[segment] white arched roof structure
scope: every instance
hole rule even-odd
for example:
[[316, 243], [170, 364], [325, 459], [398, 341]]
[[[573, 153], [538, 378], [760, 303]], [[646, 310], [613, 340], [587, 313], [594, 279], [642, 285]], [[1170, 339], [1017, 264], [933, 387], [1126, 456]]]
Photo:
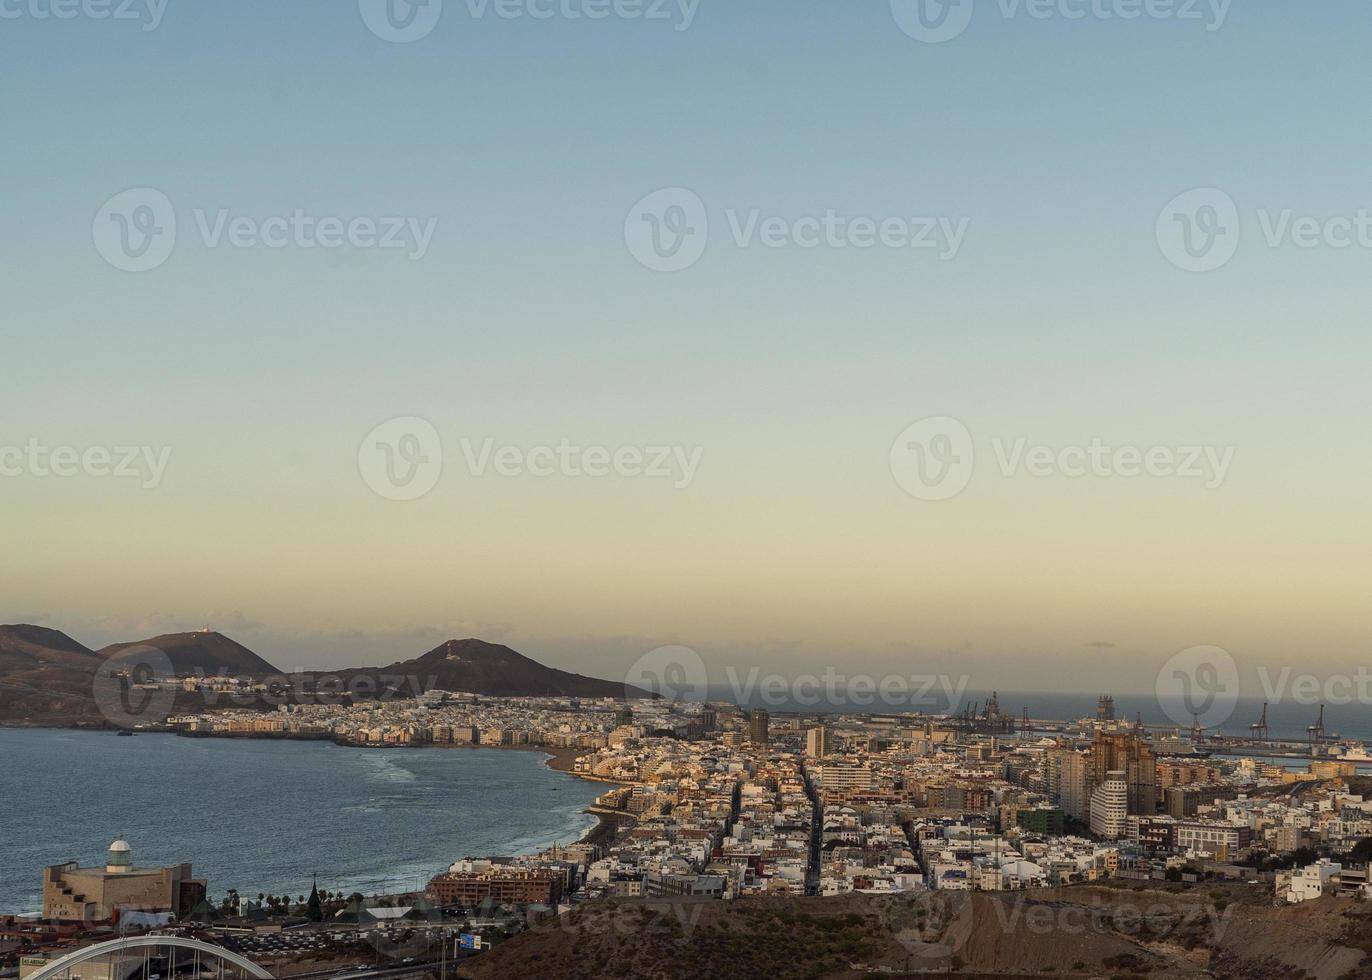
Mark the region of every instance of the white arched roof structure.
[[220, 959], [240, 968], [258, 980], [274, 980], [271, 974], [257, 964], [223, 947], [190, 938], [175, 936], [148, 935], [111, 940], [83, 947], [53, 961], [28, 976], [25, 980], [52, 980], [73, 966], [105, 955], [152, 947], [174, 947], [189, 950]]

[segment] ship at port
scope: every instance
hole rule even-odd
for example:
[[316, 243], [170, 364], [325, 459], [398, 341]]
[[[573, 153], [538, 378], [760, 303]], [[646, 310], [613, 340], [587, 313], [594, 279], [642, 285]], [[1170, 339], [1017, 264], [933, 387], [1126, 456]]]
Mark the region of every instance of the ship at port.
[[1346, 761], [1372, 763], [1372, 755], [1362, 742], [1347, 742], [1343, 747], [1343, 751], [1336, 757], [1342, 761]]

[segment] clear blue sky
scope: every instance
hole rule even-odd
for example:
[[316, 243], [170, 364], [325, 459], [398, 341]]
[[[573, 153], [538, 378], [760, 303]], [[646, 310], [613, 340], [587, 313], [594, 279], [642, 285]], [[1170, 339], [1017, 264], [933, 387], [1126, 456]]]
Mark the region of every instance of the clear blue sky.
[[[4, 297], [3, 443], [171, 445], [168, 475], [154, 493], [112, 480], [0, 479], [1, 620], [35, 616], [97, 644], [140, 628], [216, 621], [278, 660], [303, 664], [419, 653], [405, 632], [483, 631], [564, 666], [611, 675], [641, 649], [676, 641], [761, 661], [801, 648], [814, 664], [839, 655], [900, 664], [907, 648], [989, 658], [1008, 686], [1033, 687], [1032, 653], [1072, 655], [1093, 670], [1106, 643], [1147, 665], [1201, 642], [1273, 662], [1302, 647], [1332, 662], [1359, 656], [1368, 566], [1368, 249], [1265, 247], [1256, 210], [1328, 217], [1372, 207], [1366, 104], [1371, 9], [1364, 3], [1234, 3], [1221, 29], [1179, 19], [1009, 18], [985, 0], [960, 38], [924, 45], [898, 29], [887, 0], [702, 2], [688, 31], [645, 20], [505, 20], [450, 0], [430, 35], [407, 45], [378, 39], [347, 0], [170, 1], [156, 31], [125, 21], [0, 19], [5, 146], [0, 274]], [[932, 505], [902, 495], [885, 463], [893, 435], [925, 415], [963, 419], [987, 459], [989, 438], [1235, 446], [1233, 470], [1217, 492], [1187, 484], [978, 477], [959, 499]], [[511, 442], [702, 445], [701, 474], [685, 492], [646, 482], [468, 478], [455, 446], [462, 434]], [[194, 208], [245, 215], [411, 216], [438, 221], [428, 254], [204, 248], [191, 217]], [[957, 216], [969, 223], [955, 260], [898, 250], [736, 248], [729, 238], [726, 209], [775, 215]], [[357, 477], [358, 440], [392, 416], [423, 416], [443, 434], [447, 457], [440, 489], [412, 504], [377, 499]], [[625, 215], [647, 193], [680, 185], [700, 195], [710, 212], [711, 244], [697, 266], [669, 276], [642, 268], [624, 246]], [[1223, 270], [1189, 275], [1160, 254], [1153, 223], [1168, 200], [1193, 187], [1221, 187], [1239, 204], [1244, 242]], [[91, 244], [92, 217], [114, 193], [156, 187], [176, 204], [179, 245], [163, 267], [136, 275], [110, 267]]]

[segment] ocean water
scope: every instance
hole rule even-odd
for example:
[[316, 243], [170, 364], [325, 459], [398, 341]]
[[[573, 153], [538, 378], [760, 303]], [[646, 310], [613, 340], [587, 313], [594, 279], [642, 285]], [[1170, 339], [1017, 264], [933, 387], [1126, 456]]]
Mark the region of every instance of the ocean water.
[[[1096, 716], [1097, 695], [1056, 692], [1002, 692], [998, 698], [1001, 708], [1018, 716], [1026, 705], [1032, 718], [1067, 720]], [[1175, 727], [1188, 718], [1187, 708], [1180, 703], [1161, 704], [1156, 695], [1116, 694], [1114, 698], [1117, 718], [1133, 721], [1139, 714], [1149, 726]], [[1270, 737], [1298, 741], [1307, 739], [1307, 726], [1314, 724], [1319, 712], [1319, 704], [1296, 703], [1289, 700], [1269, 703], [1267, 716]], [[1354, 703], [1327, 703], [1324, 712], [1326, 736], [1367, 741], [1372, 747], [1372, 711], [1367, 706]], [[1216, 725], [1220, 733], [1233, 736], [1249, 736], [1249, 726], [1258, 721], [1263, 709], [1263, 698], [1243, 697], [1238, 699], [1231, 713]], [[963, 701], [985, 703], [988, 693], [967, 692]]]
[[[898, 711], [922, 711], [932, 714], [956, 713], [970, 705], [984, 707], [991, 691], [966, 690], [952, 703], [939, 687], [928, 692], [928, 701], [915, 705], [899, 702], [862, 704], [804, 704], [753, 697], [748, 707], [767, 707], [775, 713], [793, 711], [801, 714]], [[1026, 707], [1032, 719], [1069, 721], [1096, 716], [1097, 692], [997, 691], [1000, 709], [1019, 718]], [[1114, 693], [1116, 718], [1132, 721], [1140, 714], [1146, 725], [1164, 728], [1180, 727], [1189, 731], [1191, 715], [1181, 702], [1162, 703], [1155, 694]], [[1325, 704], [1324, 721], [1328, 738], [1364, 741], [1372, 748], [1372, 706], [1346, 702]], [[1308, 739], [1307, 727], [1315, 723], [1319, 709], [1319, 703], [1298, 703], [1290, 699], [1271, 703], [1268, 707], [1269, 735], [1273, 738], [1300, 741]], [[1228, 715], [1211, 727], [1209, 734], [1249, 736], [1249, 727], [1260, 718], [1264, 701], [1259, 697], [1241, 697]], [[733, 695], [725, 688], [712, 689], [711, 695], [727, 701]]]
[[154, 733], [122, 738], [111, 733], [0, 729], [0, 913], [40, 910], [42, 867], [75, 859], [83, 865], [103, 864], [107, 846], [119, 836], [129, 841], [137, 866], [160, 866], [189, 861], [217, 900], [231, 887], [246, 897], [265, 893], [307, 895], [316, 871], [321, 889], [369, 892], [412, 890], [459, 857], [527, 853], [580, 837], [596, 820], [583, 812], [605, 788], [547, 768], [543, 753], [492, 749], [344, 748], [328, 742], [185, 738]]

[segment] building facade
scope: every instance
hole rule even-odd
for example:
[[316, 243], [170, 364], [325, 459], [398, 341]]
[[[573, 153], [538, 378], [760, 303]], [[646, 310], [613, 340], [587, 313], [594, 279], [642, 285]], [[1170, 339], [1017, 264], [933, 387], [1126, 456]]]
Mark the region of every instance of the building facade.
[[749, 741], [757, 745], [767, 745], [769, 740], [769, 713], [763, 709], [753, 709], [749, 715]]
[[1108, 773], [1106, 779], [1092, 790], [1090, 806], [1090, 828], [1093, 833], [1106, 838], [1117, 839], [1124, 835], [1127, 825], [1129, 794], [1124, 772], [1116, 770]]
[[207, 882], [193, 877], [191, 863], [159, 868], [136, 868], [132, 863], [130, 846], [124, 840], [117, 840], [110, 846], [106, 866], [82, 868], [74, 861], [44, 869], [43, 886], [43, 918], [53, 920], [106, 921], [123, 911], [169, 912], [180, 917], [185, 915], [206, 896]]

